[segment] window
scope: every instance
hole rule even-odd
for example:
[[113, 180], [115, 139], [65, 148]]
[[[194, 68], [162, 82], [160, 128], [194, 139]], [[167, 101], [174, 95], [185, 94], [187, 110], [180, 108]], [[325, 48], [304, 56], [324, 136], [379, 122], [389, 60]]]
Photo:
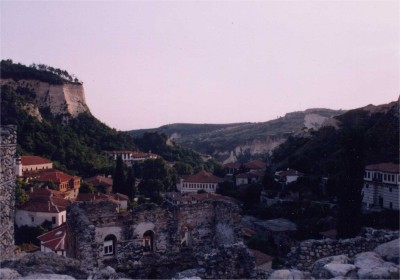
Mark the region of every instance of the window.
[[34, 217], [31, 217], [31, 222], [34, 222]]
[[113, 241], [111, 240], [107, 240], [109, 241], [104, 241], [104, 255], [112, 255], [113, 253]]
[[393, 205], [391, 201], [389, 204], [389, 208], [392, 209], [393, 209]]
[[55, 225], [56, 223], [56, 217], [52, 217], [52, 224]]
[[104, 239], [103, 246], [104, 255], [113, 255], [115, 254], [115, 250], [116, 238], [114, 235], [109, 235]]
[[154, 248], [154, 232], [150, 230], [149, 230], [145, 232], [143, 236], [143, 248], [144, 252], [153, 252]]
[[392, 192], [392, 187], [389, 187], [389, 192]]

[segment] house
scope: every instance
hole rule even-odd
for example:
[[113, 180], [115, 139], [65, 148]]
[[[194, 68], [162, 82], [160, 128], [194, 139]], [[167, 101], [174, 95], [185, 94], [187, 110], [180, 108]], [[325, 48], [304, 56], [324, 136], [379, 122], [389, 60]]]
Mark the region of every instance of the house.
[[40, 248], [41, 252], [46, 253], [56, 253], [57, 255], [66, 256], [67, 242], [67, 237], [66, 239], [67, 231], [67, 227], [65, 223], [60, 226], [55, 228], [48, 232], [37, 237], [40, 240], [41, 244]]
[[112, 193], [113, 179], [110, 177], [106, 177], [106, 176], [102, 174], [103, 175], [98, 175], [84, 179], [84, 181], [93, 185], [96, 189], [106, 193], [108, 194]]
[[52, 169], [53, 167], [53, 163], [49, 160], [45, 158], [37, 156], [21, 156], [16, 158], [16, 175], [20, 177], [24, 175], [25, 172], [34, 171], [38, 171], [48, 169]]
[[116, 161], [117, 157], [121, 157], [122, 160], [126, 165], [130, 166], [134, 164], [136, 162], [143, 162], [148, 159], [157, 159], [159, 155], [151, 153], [151, 150], [147, 153], [134, 151], [122, 150], [120, 151], [108, 151], [107, 154]]
[[42, 184], [50, 183], [53, 185], [54, 189], [61, 192], [68, 193], [67, 197], [74, 199], [78, 195], [81, 182], [81, 178], [77, 176], [73, 176], [65, 173], [56, 169], [45, 169], [41, 170], [33, 171], [28, 171], [24, 173], [24, 177], [25, 177], [27, 181], [34, 181], [44, 183]]
[[287, 168], [289, 169], [281, 171], [279, 171], [275, 172], [275, 181], [286, 184], [286, 185], [292, 182], [298, 181], [297, 180], [298, 178], [303, 176], [304, 174], [296, 170]]
[[237, 174], [235, 177], [236, 181], [235, 179], [236, 186], [238, 186], [246, 184], [257, 183], [261, 182], [264, 175], [264, 171], [258, 170], [256, 171], [251, 171], [243, 173]]
[[389, 163], [380, 163], [366, 166], [364, 174], [364, 184], [362, 189], [363, 197], [363, 202], [367, 208], [394, 209], [399, 210], [399, 195], [400, 177], [399, 164]]
[[213, 174], [203, 171], [193, 175], [186, 176], [180, 180], [177, 184], [177, 189], [181, 192], [198, 192], [199, 190], [203, 190], [207, 192], [212, 192], [212, 193], [216, 192], [219, 183], [222, 182], [222, 179], [213, 175]]
[[265, 171], [267, 164], [261, 160], [254, 160], [244, 164], [243, 165], [244, 170], [249, 171]]
[[67, 200], [59, 197], [54, 196], [52, 190], [47, 189], [43, 188], [39, 188], [33, 189], [28, 193], [29, 197], [29, 200], [17, 209], [15, 215], [15, 222], [18, 227], [23, 226], [38, 226], [42, 225], [46, 221], [51, 222], [53, 227], [57, 227], [66, 222], [66, 208], [71, 202]]
[[231, 176], [237, 174], [239, 171], [241, 167], [241, 164], [239, 163], [226, 163], [228, 164], [224, 164], [223, 166], [225, 173], [227, 176]]

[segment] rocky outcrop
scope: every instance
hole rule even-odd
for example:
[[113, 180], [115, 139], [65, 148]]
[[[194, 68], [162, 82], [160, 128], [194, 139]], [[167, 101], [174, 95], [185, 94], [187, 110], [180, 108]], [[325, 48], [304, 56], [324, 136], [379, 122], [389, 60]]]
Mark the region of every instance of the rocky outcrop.
[[358, 269], [357, 273], [358, 279], [399, 279], [399, 266], [396, 265], [390, 262], [385, 262], [377, 253], [373, 252], [362, 252], [364, 253], [357, 254], [354, 259], [354, 264]]
[[[80, 269], [80, 262], [75, 259], [68, 258], [51, 253], [34, 252], [36, 253], [21, 253], [10, 259], [3, 260], [0, 265], [3, 268], [8, 268], [15, 271], [23, 276], [28, 276], [27, 279], [57, 279], [55, 275], [53, 278], [46, 278], [42, 275], [56, 274], [57, 275], [68, 275], [69, 277], [64, 279], [78, 279], [87, 278], [89, 275]], [[17, 274], [9, 271], [11, 276]]]
[[302, 242], [296, 247], [292, 247], [290, 252], [286, 258], [286, 266], [304, 270], [311, 270], [314, 262], [321, 258], [346, 254], [347, 256], [352, 257], [359, 253], [370, 251], [379, 245], [399, 238], [399, 231], [395, 231], [375, 230], [371, 228], [365, 228], [362, 235], [351, 239], [335, 240], [330, 239], [318, 240], [307, 240]]
[[398, 264], [399, 264], [399, 259], [400, 243], [400, 239], [396, 239], [386, 243], [382, 244], [375, 248], [374, 251], [375, 252], [381, 256], [384, 260]]
[[[79, 84], [74, 84], [65, 82], [64, 84], [58, 85], [51, 84], [35, 80], [20, 80], [16, 81], [11, 79], [0, 79], [0, 85], [7, 85], [14, 88], [23, 87], [30, 89], [36, 96], [34, 105], [40, 109], [49, 108], [51, 113], [55, 116], [60, 115], [67, 115], [71, 117], [75, 117], [84, 112], [90, 113], [90, 112], [85, 100], [85, 96], [83, 86]], [[32, 105], [25, 105], [25, 108], [28, 114], [35, 116], [40, 120], [41, 117], [36, 108]]]

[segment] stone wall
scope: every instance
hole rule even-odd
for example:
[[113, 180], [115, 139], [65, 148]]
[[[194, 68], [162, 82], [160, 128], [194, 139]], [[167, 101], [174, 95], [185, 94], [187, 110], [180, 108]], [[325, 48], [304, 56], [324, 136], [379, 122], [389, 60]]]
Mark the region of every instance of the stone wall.
[[307, 240], [302, 242], [296, 247], [291, 247], [291, 252], [287, 255], [286, 262], [286, 266], [302, 270], [309, 271], [313, 263], [319, 259], [330, 256], [340, 255], [344, 254], [352, 257], [359, 253], [364, 252], [371, 251], [379, 245], [395, 239], [399, 237], [399, 231], [393, 231], [377, 230], [370, 228], [364, 228], [362, 233], [360, 236], [350, 239], [335, 240], [331, 239], [315, 240]]
[[[188, 269], [204, 268], [197, 273], [203, 278], [227, 278], [248, 277], [255, 266], [254, 259], [242, 242], [241, 235], [239, 208], [235, 203], [221, 201], [209, 200], [196, 203], [177, 206], [166, 203], [162, 206], [151, 204], [145, 204], [136, 208], [131, 212], [117, 213], [111, 202], [98, 202], [76, 203], [69, 207], [67, 220], [69, 248], [68, 255], [81, 260], [84, 271], [95, 272], [108, 266], [133, 278], [169, 278], [181, 271]], [[107, 236], [115, 237], [115, 254], [105, 256], [103, 244]], [[224, 271], [220, 276], [218, 271]]]
[[0, 143], [0, 226], [0, 261], [12, 255], [14, 243], [14, 226], [15, 204], [15, 185], [16, 181], [14, 160], [16, 151], [16, 126], [1, 126], [0, 129], [1, 138]]

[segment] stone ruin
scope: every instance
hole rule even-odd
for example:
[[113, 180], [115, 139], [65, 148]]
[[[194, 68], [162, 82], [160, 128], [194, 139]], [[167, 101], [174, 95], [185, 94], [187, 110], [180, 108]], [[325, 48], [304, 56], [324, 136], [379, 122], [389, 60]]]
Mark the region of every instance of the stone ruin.
[[68, 255], [81, 261], [82, 268], [90, 274], [109, 266], [113, 268], [118, 272], [133, 278], [171, 278], [183, 271], [190, 271], [193, 275], [203, 278], [249, 278], [255, 267], [255, 259], [244, 244], [242, 238], [241, 217], [239, 213], [240, 209], [237, 203], [215, 196], [209, 197], [205, 194], [202, 200], [193, 200], [189, 203], [183, 204], [176, 204], [165, 201], [163, 205], [147, 204], [142, 205], [129, 212], [117, 213], [115, 203], [102, 201], [75, 203], [69, 207], [67, 217], [69, 251]]
[[1, 126], [0, 131], [1, 136], [0, 145], [0, 223], [1, 227], [0, 232], [0, 261], [12, 255], [14, 251], [14, 230], [15, 200], [15, 196], [14, 192], [16, 179], [15, 174], [15, 167], [14, 160], [16, 152], [16, 126], [7, 125], [9, 126]]
[[286, 257], [286, 266], [302, 270], [310, 270], [315, 262], [320, 259], [332, 256], [342, 255], [346, 255], [350, 257], [353, 257], [359, 253], [371, 251], [379, 245], [399, 238], [399, 231], [378, 230], [370, 228], [363, 228], [361, 235], [354, 238], [336, 240], [332, 239], [313, 240], [312, 239], [301, 242], [298, 246], [290, 248], [291, 250]]

